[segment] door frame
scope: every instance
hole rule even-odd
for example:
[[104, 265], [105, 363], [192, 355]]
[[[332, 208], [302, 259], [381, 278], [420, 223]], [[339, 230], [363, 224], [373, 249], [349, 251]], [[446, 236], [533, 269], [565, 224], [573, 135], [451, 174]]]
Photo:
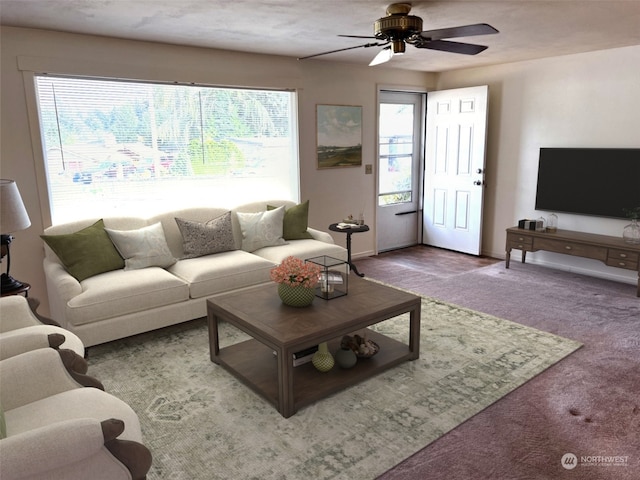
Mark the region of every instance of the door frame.
[[378, 223], [377, 212], [378, 214], [379, 178], [380, 173], [378, 167], [380, 163], [379, 146], [379, 132], [380, 126], [379, 121], [381, 96], [383, 92], [398, 93], [420, 94], [425, 95], [425, 97], [420, 114], [425, 121], [425, 124], [421, 130], [420, 134], [421, 136], [420, 140], [423, 151], [423, 158], [422, 165], [419, 166], [418, 190], [417, 194], [418, 196], [417, 233], [417, 240], [418, 244], [423, 244], [423, 221], [424, 187], [425, 157], [426, 146], [425, 144], [426, 136], [426, 95], [428, 95], [429, 90], [421, 87], [378, 84], [376, 90], [376, 116], [375, 121], [376, 135], [375, 158], [376, 166], [375, 173], [374, 204], [374, 221], [376, 226], [374, 250], [374, 255], [379, 254], [378, 239], [378, 231], [377, 227]]

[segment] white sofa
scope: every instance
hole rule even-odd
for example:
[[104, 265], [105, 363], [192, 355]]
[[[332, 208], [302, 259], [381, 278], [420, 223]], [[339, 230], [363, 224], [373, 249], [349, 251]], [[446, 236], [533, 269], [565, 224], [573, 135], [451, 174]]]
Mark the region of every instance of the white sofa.
[[[160, 222], [170, 251], [177, 261], [166, 268], [155, 267], [111, 270], [79, 281], [67, 271], [59, 258], [45, 242], [44, 266], [50, 309], [50, 316], [62, 326], [78, 335], [86, 347], [206, 316], [206, 298], [216, 294], [270, 282], [270, 270], [289, 255], [303, 259], [325, 255], [343, 260], [347, 259], [347, 250], [336, 244], [328, 233], [311, 228], [307, 230], [313, 238], [289, 240], [284, 244], [264, 247], [251, 252], [243, 250], [243, 235], [237, 212], [248, 213], [265, 211], [267, 206], [291, 208], [297, 204], [287, 201], [273, 200], [242, 205], [234, 208], [214, 207], [193, 208], [168, 212], [150, 218], [128, 217], [104, 218], [105, 228], [123, 231], [140, 229]], [[175, 217], [203, 223], [220, 216], [230, 211], [236, 249], [199, 257], [185, 259], [182, 234], [176, 222]], [[43, 234], [49, 236], [74, 233], [95, 223], [96, 218], [48, 227]]]

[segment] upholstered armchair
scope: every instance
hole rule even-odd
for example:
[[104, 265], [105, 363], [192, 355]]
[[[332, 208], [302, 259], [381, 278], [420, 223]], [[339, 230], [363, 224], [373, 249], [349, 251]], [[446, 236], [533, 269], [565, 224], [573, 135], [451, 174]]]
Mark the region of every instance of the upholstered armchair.
[[135, 412], [123, 401], [97, 388], [82, 386], [65, 368], [60, 352], [50, 348], [29, 351], [0, 361], [0, 402], [3, 412], [0, 422], [0, 475], [1, 480], [34, 479], [87, 480], [144, 479], [151, 465], [151, 454], [143, 444], [139, 421]]
[[0, 298], [0, 360], [34, 349], [52, 347], [74, 351], [78, 356], [83, 357], [85, 349], [82, 341], [75, 334], [56, 325], [54, 321], [38, 315], [35, 311], [38, 305], [37, 300], [25, 298], [21, 296], [14, 295]]

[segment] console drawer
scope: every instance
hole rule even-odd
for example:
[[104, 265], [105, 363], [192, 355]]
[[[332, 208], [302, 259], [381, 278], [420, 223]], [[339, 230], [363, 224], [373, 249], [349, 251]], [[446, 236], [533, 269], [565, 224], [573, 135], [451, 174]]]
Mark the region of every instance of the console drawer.
[[635, 252], [616, 249], [608, 249], [608, 259], [618, 259], [624, 261], [633, 262], [637, 262], [639, 259], [639, 254]]
[[608, 249], [608, 257], [606, 263], [609, 266], [633, 270], [638, 270], [638, 261], [640, 256], [636, 252], [614, 249]]
[[517, 234], [509, 232], [507, 235], [507, 242], [510, 248], [521, 250], [530, 250], [533, 244], [533, 237], [531, 236]]
[[607, 259], [607, 261], [605, 262], [608, 266], [620, 268], [632, 270], [637, 270], [638, 264], [637, 262], [626, 261], [617, 259]]
[[608, 248], [590, 245], [555, 239], [538, 238], [534, 238], [534, 250], [543, 250], [594, 259], [606, 262]]
[[508, 249], [513, 249], [525, 251], [533, 251], [531, 243], [512, 242], [508, 242]]

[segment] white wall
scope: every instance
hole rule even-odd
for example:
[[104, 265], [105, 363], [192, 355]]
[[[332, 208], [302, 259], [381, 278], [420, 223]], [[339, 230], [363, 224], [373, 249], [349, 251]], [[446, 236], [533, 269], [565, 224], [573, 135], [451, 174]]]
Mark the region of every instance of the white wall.
[[[537, 218], [548, 213], [534, 211], [539, 147], [640, 147], [640, 45], [624, 48], [443, 73], [438, 79], [438, 89], [443, 89], [488, 84], [490, 92], [486, 203], [483, 236], [483, 253], [504, 259], [505, 229], [521, 218]], [[637, 273], [606, 267], [601, 262], [545, 252], [527, 254], [527, 261], [552, 264], [560, 268], [636, 283]], [[558, 212], [559, 228], [618, 236], [629, 221], [566, 214]]]
[[[364, 164], [375, 164], [376, 148], [376, 133], [377, 85], [411, 87], [421, 90], [435, 87], [436, 78], [433, 74], [356, 66], [324, 61], [300, 61], [290, 58], [229, 52], [28, 29], [4, 27], [0, 30], [1, 133], [0, 140], [0, 175], [17, 181], [32, 222], [30, 229], [15, 233], [16, 240], [12, 246], [12, 275], [33, 285], [31, 295], [42, 300], [44, 313], [48, 310], [42, 265], [43, 245], [39, 236], [48, 222], [46, 190], [41, 179], [41, 152], [36, 132], [30, 132], [28, 101], [33, 115], [33, 99], [25, 89], [24, 70], [35, 66], [37, 70], [59, 73], [239, 86], [294, 88], [299, 90], [299, 126], [301, 165], [301, 200], [310, 199], [310, 225], [322, 229], [352, 213], [356, 214], [365, 201], [365, 219], [373, 220], [375, 211], [375, 175], [364, 175]], [[315, 155], [315, 104], [361, 105], [363, 109], [363, 167], [317, 170]], [[353, 254], [372, 254], [375, 250], [375, 229], [370, 232], [353, 236]], [[335, 234], [335, 241], [344, 244], [345, 235]]]

